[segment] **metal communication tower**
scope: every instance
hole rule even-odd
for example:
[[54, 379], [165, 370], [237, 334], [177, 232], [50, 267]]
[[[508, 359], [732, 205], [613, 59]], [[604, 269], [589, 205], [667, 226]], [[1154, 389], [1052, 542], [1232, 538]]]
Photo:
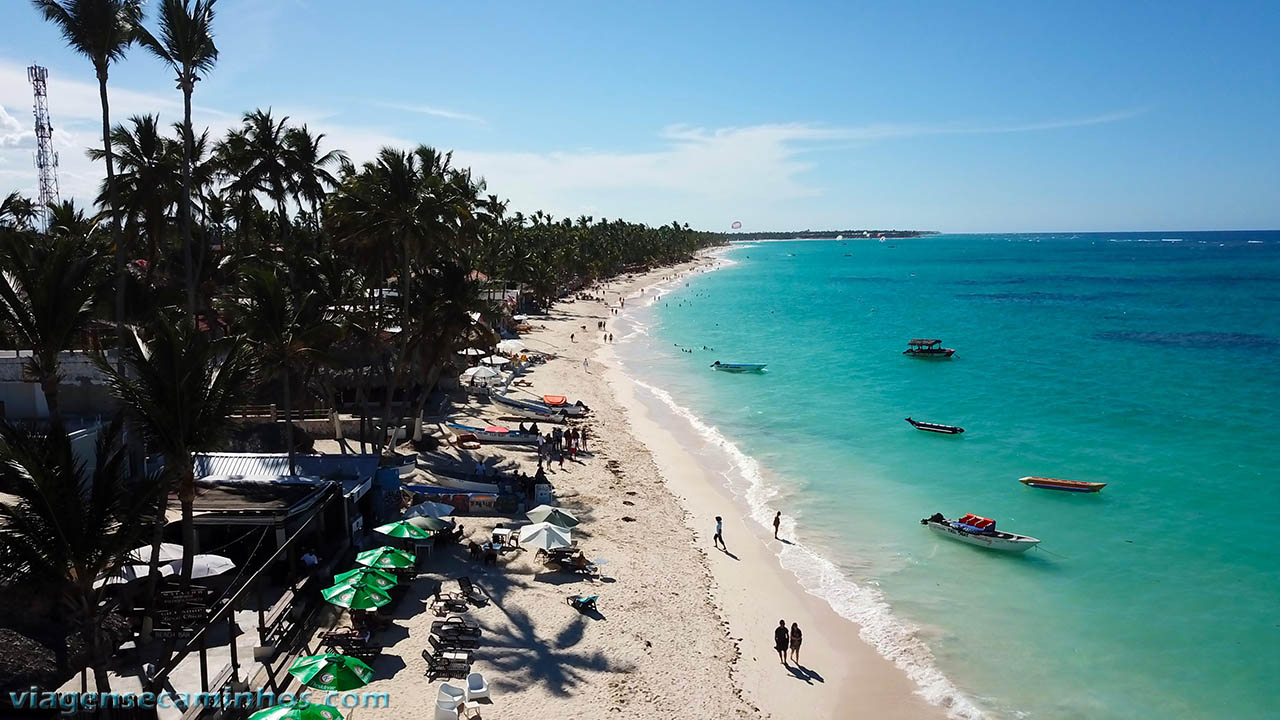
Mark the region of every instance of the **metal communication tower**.
[[48, 72], [45, 67], [34, 65], [27, 68], [28, 78], [34, 89], [34, 110], [35, 124], [34, 129], [37, 140], [37, 148], [35, 159], [39, 181], [39, 215], [42, 230], [47, 230], [50, 212], [48, 208], [50, 204], [59, 202], [59, 193], [57, 179], [58, 156], [52, 146], [52, 129], [48, 110], [46, 84]]

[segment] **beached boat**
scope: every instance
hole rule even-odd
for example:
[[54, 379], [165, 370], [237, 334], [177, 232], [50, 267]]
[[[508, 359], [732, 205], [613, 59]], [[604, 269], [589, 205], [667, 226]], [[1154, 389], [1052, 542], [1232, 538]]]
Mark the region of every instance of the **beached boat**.
[[530, 432], [521, 432], [498, 426], [481, 427], [471, 426], [451, 422], [446, 425], [461, 437], [472, 435], [478, 442], [485, 443], [523, 444], [536, 443], [538, 435]]
[[920, 520], [921, 524], [944, 536], [970, 544], [994, 550], [1018, 553], [1024, 552], [1039, 543], [1038, 538], [995, 530], [995, 521], [988, 518], [967, 514], [956, 520], [948, 520], [937, 512], [933, 516]]
[[1081, 493], [1096, 493], [1106, 486], [1106, 483], [1067, 480], [1029, 476], [1019, 479], [1021, 483], [1030, 487]]
[[960, 427], [920, 421], [917, 421], [908, 416], [905, 420], [918, 430], [944, 434], [959, 434], [964, 432], [964, 429]]
[[563, 412], [569, 417], [580, 417], [584, 416], [589, 412], [589, 408], [580, 401], [573, 403], [569, 403], [566, 396], [558, 395], [544, 395], [542, 401], [528, 401], [534, 405], [545, 406], [548, 410], [553, 411], [559, 410]]
[[909, 340], [908, 349], [903, 351], [904, 355], [915, 357], [937, 359], [946, 359], [951, 357], [955, 351], [954, 349], [941, 347], [941, 339], [917, 339]]
[[492, 394], [491, 399], [502, 407], [505, 412], [520, 417], [549, 422], [564, 422], [567, 415], [563, 410], [553, 409], [548, 406], [514, 399], [504, 395]]
[[717, 361], [710, 366], [715, 370], [738, 373], [749, 372], [758, 372], [763, 371], [766, 366], [766, 363], [725, 363]]

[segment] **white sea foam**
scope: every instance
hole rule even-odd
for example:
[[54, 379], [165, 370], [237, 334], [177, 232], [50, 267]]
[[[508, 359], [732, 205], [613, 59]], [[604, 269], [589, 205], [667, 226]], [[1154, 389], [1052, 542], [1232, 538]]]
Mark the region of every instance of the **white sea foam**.
[[[829, 560], [800, 542], [785, 547], [779, 557], [782, 566], [793, 573], [807, 592], [823, 599], [841, 616], [860, 625], [860, 637], [909, 676], [918, 686], [917, 692], [930, 703], [945, 708], [949, 717], [973, 720], [983, 717], [982, 711], [935, 666], [933, 653], [919, 637], [917, 627], [895, 616], [878, 589], [854, 582]], [[632, 382], [649, 393], [674, 413], [688, 422], [707, 443], [723, 452], [732, 470], [724, 475], [728, 486], [747, 503], [752, 518], [764, 528], [771, 529], [773, 513], [770, 502], [782, 491], [766, 481], [756, 460], [743, 452], [716, 428], [676, 402], [667, 391], [631, 377]], [[793, 518], [785, 518], [783, 530], [791, 537], [796, 537]]]

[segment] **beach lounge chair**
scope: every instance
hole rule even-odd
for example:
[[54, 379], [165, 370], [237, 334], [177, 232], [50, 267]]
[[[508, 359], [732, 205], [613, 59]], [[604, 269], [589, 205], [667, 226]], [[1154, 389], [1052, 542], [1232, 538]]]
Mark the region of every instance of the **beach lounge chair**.
[[469, 606], [466, 598], [460, 594], [437, 592], [432, 600], [430, 607], [437, 616], [447, 615], [450, 612], [464, 612], [468, 610]]
[[469, 666], [473, 660], [472, 653], [468, 650], [449, 647], [444, 643], [435, 635], [428, 635], [428, 641], [431, 646], [432, 656], [449, 662], [459, 662], [464, 663]]
[[[443, 647], [450, 650], [457, 650], [474, 649], [478, 647], [479, 641], [477, 637], [468, 635], [458, 634], [448, 634], [432, 633], [431, 638], [438, 638], [438, 644]], [[434, 648], [437, 643], [433, 643]]]
[[474, 672], [469, 674], [466, 680], [465, 692], [466, 702], [472, 702], [476, 700], [490, 697], [489, 688], [481, 673]]
[[479, 637], [481, 633], [481, 628], [477, 623], [467, 621], [460, 616], [454, 615], [443, 620], [433, 621], [431, 625], [431, 632], [442, 637], [450, 635], [465, 635], [475, 637]]
[[567, 598], [567, 603], [572, 607], [582, 613], [590, 611], [594, 611], [597, 609], [596, 604], [598, 596], [590, 596], [572, 595]]
[[479, 593], [476, 587], [468, 576], [462, 576], [457, 579], [459, 585], [460, 593], [462, 597], [479, 607], [485, 606], [489, 603], [488, 599]]
[[455, 677], [464, 678], [470, 669], [469, 664], [434, 656], [425, 648], [422, 652], [422, 656], [427, 665], [427, 669], [424, 673], [430, 681], [438, 677]]

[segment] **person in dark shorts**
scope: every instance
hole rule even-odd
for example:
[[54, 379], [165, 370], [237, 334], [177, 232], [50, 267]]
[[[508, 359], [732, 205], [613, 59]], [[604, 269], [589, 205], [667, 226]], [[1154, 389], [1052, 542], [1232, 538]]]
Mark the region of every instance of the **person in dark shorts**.
[[716, 526], [715, 533], [713, 537], [713, 546], [718, 546], [727, 551], [727, 547], [724, 542], [722, 535], [722, 519], [720, 516], [716, 516]]
[[776, 539], [778, 539], [778, 533], [780, 525], [780, 518], [781, 514], [779, 510], [775, 515], [775, 518], [773, 519], [774, 537]]
[[784, 620], [780, 620], [779, 625], [775, 630], [775, 648], [779, 655], [781, 663], [787, 665], [787, 658], [786, 654], [789, 646], [789, 636], [787, 626]]
[[791, 653], [791, 658], [794, 663], [800, 665], [799, 656], [799, 652], [802, 642], [802, 633], [797, 623], [792, 622], [789, 641]]

